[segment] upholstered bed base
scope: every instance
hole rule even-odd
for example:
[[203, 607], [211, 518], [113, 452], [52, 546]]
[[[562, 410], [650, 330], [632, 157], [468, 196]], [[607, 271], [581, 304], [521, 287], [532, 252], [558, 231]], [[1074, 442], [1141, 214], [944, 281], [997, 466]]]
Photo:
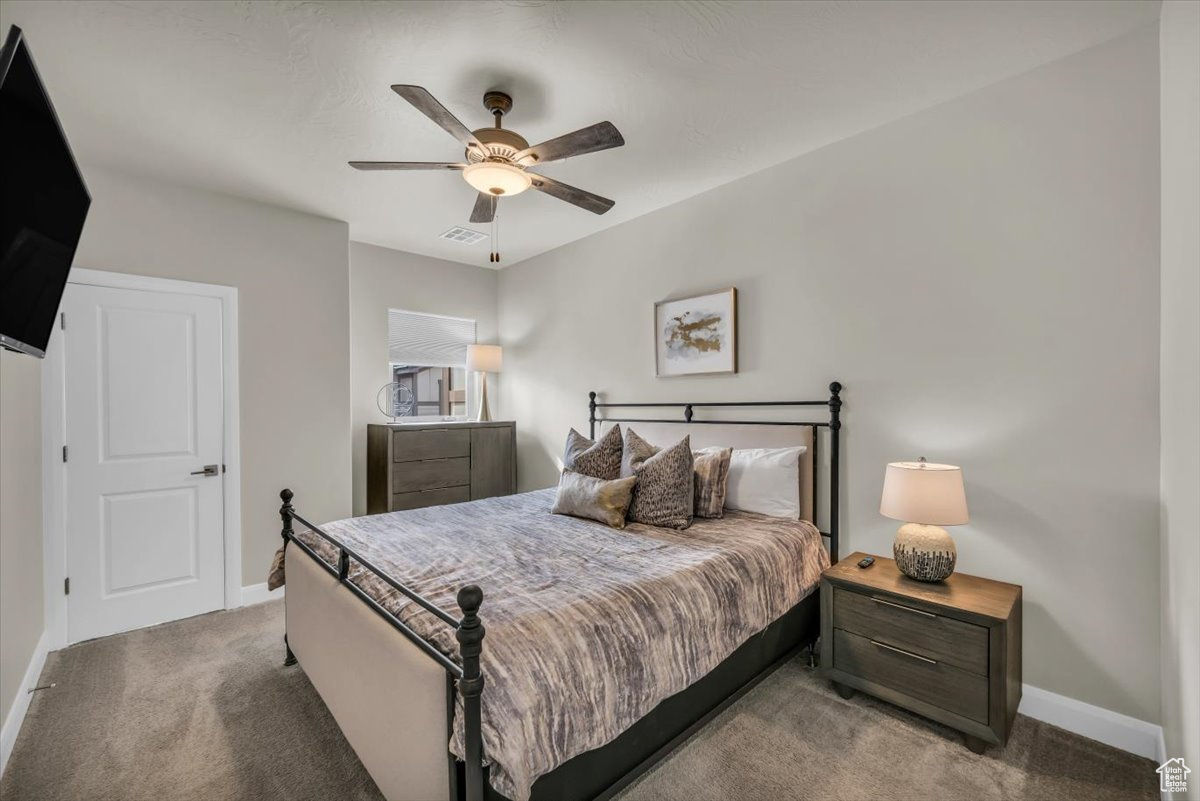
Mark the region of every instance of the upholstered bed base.
[[446, 801], [451, 791], [449, 785], [447, 673], [340, 584], [338, 580], [297, 547], [286, 548], [286, 628], [289, 647], [333, 715], [348, 741], [388, 801]]

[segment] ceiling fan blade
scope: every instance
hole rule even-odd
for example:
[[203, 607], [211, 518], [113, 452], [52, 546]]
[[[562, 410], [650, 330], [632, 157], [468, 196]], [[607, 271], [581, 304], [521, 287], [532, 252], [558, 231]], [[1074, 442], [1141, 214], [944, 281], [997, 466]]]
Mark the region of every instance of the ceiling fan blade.
[[604, 121], [530, 147], [516, 154], [513, 161], [519, 161], [525, 157], [532, 157], [538, 164], [621, 146], [625, 143], [622, 135], [612, 123]]
[[555, 181], [542, 175], [530, 173], [532, 181], [532, 187], [547, 194], [590, 211], [596, 214], [604, 214], [615, 205], [614, 201], [560, 182]]
[[367, 171], [392, 170], [462, 170], [467, 165], [460, 163], [408, 162], [368, 161], [352, 161], [347, 163], [355, 169]]
[[489, 223], [493, 221], [495, 214], [498, 200], [496, 196], [483, 193], [478, 193], [474, 207], [470, 217], [470, 222], [475, 223]]
[[475, 148], [485, 155], [490, 153], [468, 128], [464, 125], [423, 87], [412, 85], [394, 85], [390, 88], [466, 146], [470, 148]]

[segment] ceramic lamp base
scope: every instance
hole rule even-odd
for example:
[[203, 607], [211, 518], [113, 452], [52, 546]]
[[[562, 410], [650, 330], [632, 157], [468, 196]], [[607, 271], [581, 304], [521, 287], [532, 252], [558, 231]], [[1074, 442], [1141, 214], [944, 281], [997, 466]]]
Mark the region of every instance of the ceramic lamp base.
[[894, 559], [899, 570], [905, 575], [918, 581], [935, 582], [943, 580], [952, 574], [955, 568], [957, 553], [954, 541], [946, 530], [938, 526], [910, 523], [906, 523], [898, 530], [893, 545]]

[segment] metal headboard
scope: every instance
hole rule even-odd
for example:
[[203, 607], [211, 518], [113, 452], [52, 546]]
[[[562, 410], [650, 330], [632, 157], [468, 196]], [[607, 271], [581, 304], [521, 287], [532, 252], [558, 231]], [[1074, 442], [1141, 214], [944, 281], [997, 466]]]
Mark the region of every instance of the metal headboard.
[[[826, 428], [830, 431], [829, 522], [829, 530], [820, 533], [829, 539], [830, 561], [836, 563], [839, 557], [839, 437], [841, 426], [840, 413], [842, 406], [840, 395], [843, 386], [835, 381], [829, 385], [830, 396], [826, 399], [807, 401], [773, 401], [696, 403], [676, 402], [625, 403], [597, 402], [597, 392], [589, 392], [589, 436], [595, 440], [597, 423], [693, 424], [773, 426], [806, 426], [812, 428], [813, 457], [812, 483], [814, 510], [818, 493], [819, 461], [816, 457], [819, 429]], [[699, 419], [694, 416], [695, 409], [716, 408], [761, 408], [766, 407], [826, 407], [830, 418], [826, 421]], [[597, 416], [597, 410], [618, 408], [659, 409], [683, 409], [683, 419]]]

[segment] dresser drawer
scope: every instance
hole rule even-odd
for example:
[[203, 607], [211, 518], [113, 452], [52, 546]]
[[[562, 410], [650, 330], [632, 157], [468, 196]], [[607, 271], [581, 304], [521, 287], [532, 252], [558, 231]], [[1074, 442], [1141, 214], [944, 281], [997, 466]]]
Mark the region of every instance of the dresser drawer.
[[833, 627], [934, 659], [980, 675], [988, 675], [989, 632], [987, 628], [923, 610], [890, 599], [834, 588]]
[[469, 501], [470, 487], [462, 486], [393, 494], [391, 507], [393, 511], [398, 511], [463, 502]]
[[433, 459], [424, 461], [397, 463], [393, 469], [393, 493], [400, 493], [459, 486], [470, 485], [470, 457], [455, 458]]
[[965, 671], [952, 665], [893, 648], [880, 642], [839, 629], [834, 630], [834, 668], [893, 689], [911, 697], [984, 724], [988, 723], [988, 681], [986, 677]]
[[398, 463], [434, 459], [461, 457], [469, 457], [471, 450], [471, 431], [467, 429], [446, 429], [395, 431], [393, 435], [393, 461]]

